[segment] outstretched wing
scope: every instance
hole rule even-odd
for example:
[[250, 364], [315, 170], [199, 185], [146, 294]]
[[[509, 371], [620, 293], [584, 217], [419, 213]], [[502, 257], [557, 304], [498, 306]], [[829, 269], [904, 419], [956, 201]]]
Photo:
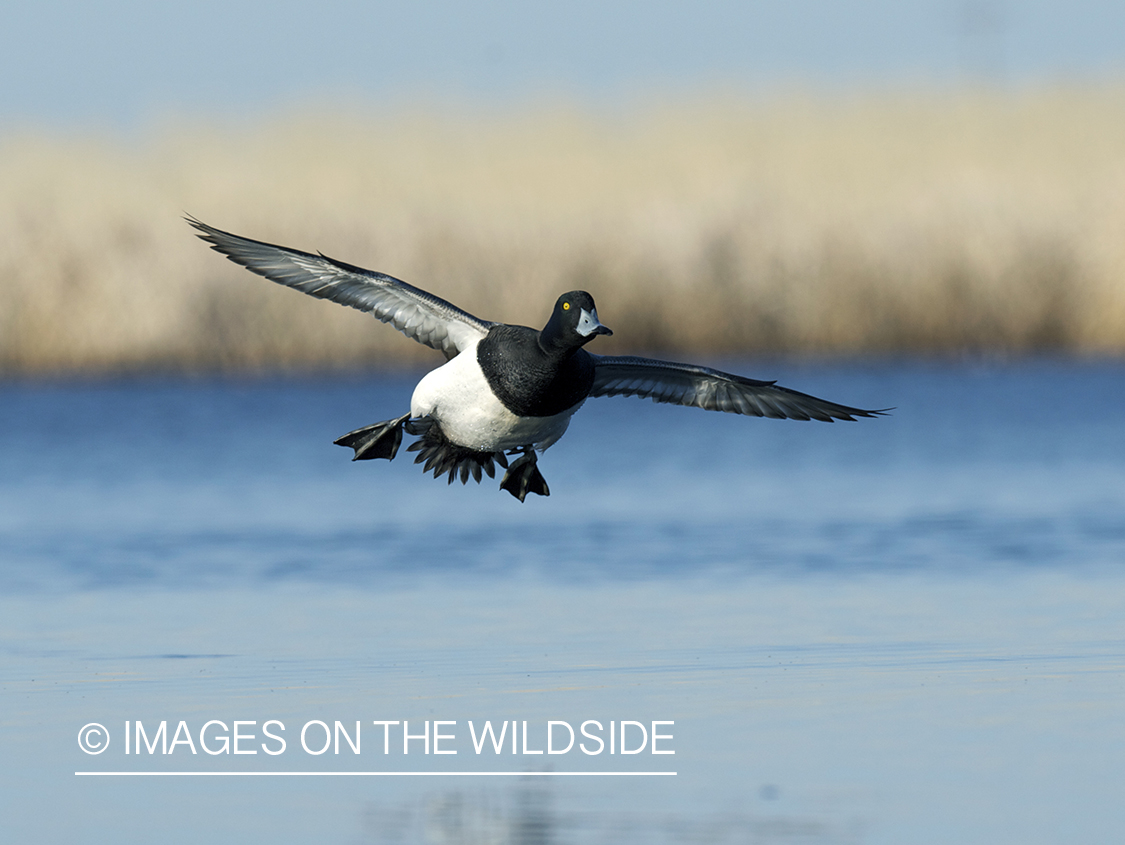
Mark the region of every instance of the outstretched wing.
[[392, 277], [338, 261], [321, 254], [316, 255], [238, 236], [212, 227], [192, 217], [186, 217], [187, 222], [201, 233], [199, 237], [232, 261], [272, 281], [320, 298], [372, 313], [380, 321], [390, 323], [408, 337], [440, 351], [449, 359], [486, 335], [493, 324], [479, 319], [444, 300]]
[[705, 367], [630, 356], [593, 356], [596, 364], [594, 384], [590, 396], [630, 396], [649, 397], [655, 401], [739, 414], [784, 419], [832, 421], [836, 419], [854, 421], [854, 417], [872, 417], [884, 414], [884, 410], [864, 410], [837, 404], [779, 386], [771, 381], [755, 380]]

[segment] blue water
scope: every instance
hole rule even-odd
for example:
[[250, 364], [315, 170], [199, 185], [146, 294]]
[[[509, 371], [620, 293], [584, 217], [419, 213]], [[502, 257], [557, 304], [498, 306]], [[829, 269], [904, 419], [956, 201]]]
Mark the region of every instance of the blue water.
[[[1125, 366], [1036, 360], [1012, 365], [824, 365], [737, 363], [738, 370], [853, 405], [897, 408], [889, 418], [834, 425], [746, 419], [623, 399], [592, 400], [540, 463], [553, 495], [519, 503], [491, 482], [463, 487], [424, 477], [405, 452], [394, 462], [350, 462], [336, 435], [405, 410], [415, 376], [0, 385], [0, 812], [15, 841], [70, 842], [701, 842], [1004, 842], [1113, 841], [1125, 820], [1125, 565]], [[474, 754], [467, 724], [529, 722], [529, 750], [542, 749], [547, 720], [669, 722], [671, 755]], [[195, 736], [206, 721], [248, 721], [258, 749], [267, 719], [285, 723], [285, 754], [211, 755], [180, 745], [168, 753], [124, 754], [124, 722], [142, 721], [149, 739], [162, 720]], [[454, 755], [401, 754], [373, 720], [449, 721]], [[363, 726], [362, 753], [301, 751], [300, 727], [313, 720]], [[425, 776], [75, 776], [76, 771], [415, 771]], [[676, 771], [675, 776], [436, 776], [474, 770], [556, 772]], [[88, 722], [104, 724], [112, 738], [105, 754], [85, 755], [75, 738]]]

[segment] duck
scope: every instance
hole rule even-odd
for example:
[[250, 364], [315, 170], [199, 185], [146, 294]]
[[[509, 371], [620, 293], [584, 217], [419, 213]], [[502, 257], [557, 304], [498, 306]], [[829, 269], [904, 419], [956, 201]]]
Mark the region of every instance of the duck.
[[600, 319], [591, 293], [575, 289], [559, 296], [543, 329], [482, 320], [439, 297], [396, 278], [328, 257], [232, 234], [186, 216], [200, 238], [231, 261], [277, 284], [369, 313], [413, 339], [442, 353], [447, 362], [426, 374], [415, 387], [407, 414], [361, 427], [337, 437], [334, 444], [353, 449], [352, 461], [396, 458], [405, 433], [418, 438], [406, 449], [436, 478], [482, 481], [482, 474], [495, 478], [497, 464], [505, 471], [499, 486], [523, 503], [528, 495], [550, 496], [549, 488], [537, 465], [539, 455], [563, 437], [573, 416], [590, 397], [632, 396], [712, 411], [789, 420], [847, 421], [881, 416], [891, 409], [865, 410], [828, 401], [778, 385], [776, 381], [758, 380], [702, 366], [634, 356], [597, 355], [583, 348], [597, 337], [614, 334]]

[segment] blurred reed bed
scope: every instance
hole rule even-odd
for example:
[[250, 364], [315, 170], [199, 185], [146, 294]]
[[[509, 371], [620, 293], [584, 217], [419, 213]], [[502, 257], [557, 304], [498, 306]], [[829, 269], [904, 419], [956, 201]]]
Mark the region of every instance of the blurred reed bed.
[[1087, 87], [1026, 92], [889, 93], [833, 98], [792, 93], [754, 101], [732, 97], [654, 105], [611, 116], [563, 106], [484, 114], [437, 108], [388, 112], [304, 111], [240, 126], [180, 122], [131, 140], [8, 132], [0, 144], [0, 374], [145, 370], [254, 370], [392, 365], [435, 357], [365, 315], [279, 288], [210, 253], [180, 218], [185, 212], [237, 233], [329, 255], [398, 276], [487, 318], [539, 326], [560, 291], [590, 289], [616, 337], [597, 341], [600, 352], [649, 351], [688, 356], [756, 354], [866, 355], [1071, 353], [1125, 354], [1125, 88]]

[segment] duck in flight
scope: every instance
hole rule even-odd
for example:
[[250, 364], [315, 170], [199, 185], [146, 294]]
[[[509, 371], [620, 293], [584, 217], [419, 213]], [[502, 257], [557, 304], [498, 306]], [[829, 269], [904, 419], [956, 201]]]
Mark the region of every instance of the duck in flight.
[[404, 431], [420, 438], [408, 447], [426, 472], [479, 482], [483, 473], [495, 478], [495, 463], [507, 470], [499, 486], [523, 502], [528, 493], [549, 496], [547, 483], [537, 468], [537, 455], [564, 435], [572, 416], [590, 396], [635, 396], [708, 410], [781, 419], [833, 421], [880, 416], [884, 411], [859, 409], [827, 401], [777, 385], [700, 366], [629, 356], [598, 356], [582, 348], [599, 335], [613, 334], [599, 319], [592, 296], [583, 290], [561, 294], [543, 330], [482, 320], [429, 293], [390, 276], [327, 257], [233, 235], [188, 216], [201, 238], [230, 260], [274, 282], [366, 312], [410, 337], [445, 354], [446, 363], [424, 376], [413, 392], [409, 413], [345, 433], [334, 443], [354, 449], [354, 460], [396, 457]]

